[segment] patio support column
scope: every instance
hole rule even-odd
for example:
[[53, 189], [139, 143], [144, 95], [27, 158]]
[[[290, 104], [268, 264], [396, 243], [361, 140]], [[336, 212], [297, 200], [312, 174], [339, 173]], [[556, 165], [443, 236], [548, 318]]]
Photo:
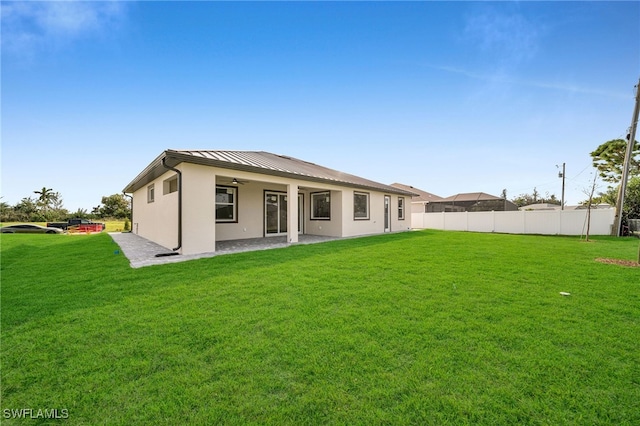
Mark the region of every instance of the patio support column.
[[215, 210], [216, 177], [209, 167], [185, 162], [180, 164], [183, 178], [182, 192], [183, 196], [183, 234], [181, 254], [185, 255], [214, 252], [216, 239]]
[[217, 175], [214, 170], [212, 178], [213, 184], [213, 212], [211, 215], [211, 222], [213, 223], [211, 236], [213, 243], [212, 248], [213, 246], [213, 252], [217, 251], [216, 244], [216, 233], [217, 229], [216, 214], [216, 197], [217, 179]]
[[298, 185], [293, 183], [287, 185], [287, 239], [288, 243], [298, 243]]

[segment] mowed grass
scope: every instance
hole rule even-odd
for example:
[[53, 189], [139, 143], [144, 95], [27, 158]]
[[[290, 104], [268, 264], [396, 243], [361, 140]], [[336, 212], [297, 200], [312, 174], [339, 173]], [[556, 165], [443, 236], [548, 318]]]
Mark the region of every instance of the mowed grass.
[[[421, 231], [238, 254], [133, 270], [107, 234], [78, 237], [62, 235], [2, 235], [2, 410], [24, 408], [69, 410], [65, 424], [334, 424], [341, 425], [416, 424], [556, 425], [563, 424], [640, 425], [640, 269], [594, 262], [597, 257], [636, 259], [639, 240], [598, 237], [588, 244], [576, 238]], [[3, 418], [3, 424], [39, 424], [43, 419], [20, 421]]]

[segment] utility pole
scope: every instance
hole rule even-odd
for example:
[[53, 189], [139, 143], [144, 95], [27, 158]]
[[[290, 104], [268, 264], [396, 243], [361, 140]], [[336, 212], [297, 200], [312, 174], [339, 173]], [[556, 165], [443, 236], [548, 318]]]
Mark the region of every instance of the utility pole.
[[564, 210], [564, 206], [565, 204], [564, 200], [565, 196], [565, 181], [566, 171], [565, 169], [566, 163], [562, 163], [562, 172], [559, 172], [559, 177], [563, 178], [562, 179], [562, 186], [561, 205], [561, 210]]
[[622, 236], [622, 215], [628, 177], [633, 151], [635, 144], [635, 138], [636, 130], [640, 108], [640, 78], [636, 87], [636, 99], [635, 106], [631, 122], [630, 132], [627, 136], [627, 146], [624, 164], [622, 171], [622, 176], [617, 199], [614, 226], [612, 230], [612, 235], [617, 236]]

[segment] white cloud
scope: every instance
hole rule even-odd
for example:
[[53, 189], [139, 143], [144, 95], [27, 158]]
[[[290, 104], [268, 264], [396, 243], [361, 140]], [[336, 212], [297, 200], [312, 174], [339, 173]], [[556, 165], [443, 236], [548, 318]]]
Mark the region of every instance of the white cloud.
[[501, 73], [496, 72], [492, 73], [487, 73], [475, 72], [460, 68], [448, 66], [432, 66], [431, 68], [451, 73], [465, 76], [469, 78], [478, 80], [493, 84], [512, 85], [517, 85], [560, 91], [569, 93], [593, 95], [621, 99], [629, 99], [629, 94], [595, 88], [591, 88], [569, 83], [536, 81], [519, 78]]
[[71, 42], [86, 36], [98, 34], [120, 24], [125, 15], [126, 3], [116, 1], [99, 2], [89, 1], [81, 2], [75, 1], [54, 1], [50, 2], [2, 2], [1, 8], [2, 30], [2, 51], [30, 55], [35, 50], [50, 44], [58, 45]]
[[468, 18], [464, 34], [475, 43], [484, 54], [488, 54], [502, 62], [519, 63], [530, 59], [536, 54], [540, 35], [538, 27], [519, 13], [503, 13], [487, 10], [483, 12]]

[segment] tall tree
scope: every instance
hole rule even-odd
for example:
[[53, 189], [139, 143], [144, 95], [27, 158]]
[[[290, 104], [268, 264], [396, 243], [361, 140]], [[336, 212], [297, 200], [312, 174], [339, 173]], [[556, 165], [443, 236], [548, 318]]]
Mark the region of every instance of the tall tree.
[[[593, 165], [598, 171], [603, 180], [612, 183], [616, 183], [620, 182], [626, 153], [627, 141], [620, 139], [615, 139], [604, 143], [599, 146], [590, 154], [593, 160]], [[630, 177], [636, 176], [640, 174], [640, 144], [635, 141], [629, 172]]]
[[[599, 192], [598, 195], [593, 198], [592, 204], [608, 204], [612, 206], [615, 206], [617, 202], [617, 191], [618, 193], [617, 187], [608, 186], [608, 188], [603, 192]], [[587, 205], [588, 200], [584, 200], [581, 204]]]
[[[600, 202], [606, 202], [614, 206], [617, 204], [618, 193], [626, 155], [627, 141], [622, 139], [614, 139], [600, 145], [595, 151], [591, 152], [594, 167], [596, 167], [601, 177], [606, 181], [614, 184], [608, 188], [606, 192], [600, 194], [596, 199]], [[640, 181], [640, 142], [634, 141], [633, 149], [631, 159], [629, 166], [629, 179], [626, 192], [625, 203], [622, 209], [623, 221], [627, 218], [640, 218], [640, 193], [639, 189]]]
[[86, 209], [78, 208], [77, 211], [70, 214], [71, 217], [76, 218], [89, 219], [90, 217], [90, 215]]
[[56, 192], [52, 194], [50, 204], [51, 208], [55, 210], [62, 210], [64, 209], [63, 204], [63, 200], [62, 195], [58, 192]]
[[103, 205], [98, 208], [99, 213], [102, 218], [114, 218], [123, 219], [129, 217], [130, 213], [130, 201], [122, 194], [114, 194], [109, 196], [103, 196], [101, 201]]
[[626, 190], [626, 195], [624, 209], [625, 212], [628, 216], [628, 218], [635, 219], [640, 219], [640, 175], [639, 177], [635, 177], [629, 180]]
[[15, 220], [20, 221], [41, 221], [44, 219], [38, 212], [37, 200], [30, 197], [25, 197], [18, 203], [14, 207], [14, 213], [17, 215]]
[[48, 211], [53, 200], [55, 196], [53, 189], [44, 187], [40, 190], [32, 191], [38, 195], [37, 201], [37, 205], [44, 211]]
[[0, 222], [10, 222], [14, 220], [15, 213], [14, 212], [14, 208], [7, 203], [5, 202], [0, 202]]
[[[627, 185], [626, 191], [625, 204], [623, 210], [624, 217], [640, 219], [640, 176], [637, 176], [630, 179]], [[618, 186], [614, 187], [610, 186], [604, 192], [600, 192], [597, 196], [593, 198], [593, 204], [606, 203], [615, 206], [617, 202]], [[586, 204], [586, 200], [585, 202], [582, 204]]]

